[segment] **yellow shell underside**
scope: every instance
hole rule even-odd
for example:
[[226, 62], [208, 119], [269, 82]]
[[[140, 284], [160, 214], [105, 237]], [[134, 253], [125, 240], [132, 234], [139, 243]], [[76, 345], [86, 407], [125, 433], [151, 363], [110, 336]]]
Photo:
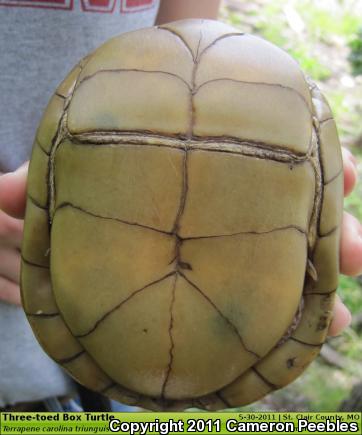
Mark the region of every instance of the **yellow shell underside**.
[[[338, 140], [327, 104], [313, 84], [308, 86], [295, 63], [285, 53], [261, 40], [213, 22], [185, 21], [135, 32], [111, 40], [73, 70], [50, 102], [37, 133], [30, 167], [22, 269], [22, 297], [29, 320], [44, 349], [82, 384], [119, 400], [153, 409], [196, 407], [214, 409], [244, 405], [294, 380], [317, 354], [328, 329], [338, 273], [338, 249], [342, 191], [341, 161]], [[279, 61], [271, 63], [265, 53]]]

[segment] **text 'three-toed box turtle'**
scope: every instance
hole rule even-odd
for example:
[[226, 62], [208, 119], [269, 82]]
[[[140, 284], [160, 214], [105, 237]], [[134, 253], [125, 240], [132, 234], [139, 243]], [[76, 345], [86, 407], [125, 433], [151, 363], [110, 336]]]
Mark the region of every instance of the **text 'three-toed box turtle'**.
[[240, 32], [219, 22], [188, 20], [128, 33], [110, 40], [79, 63], [61, 84], [50, 101], [37, 132], [30, 165], [21, 280], [23, 304], [31, 326], [46, 352], [83, 385], [120, 401], [150, 409], [180, 409], [193, 406], [211, 410], [245, 405], [293, 381], [317, 355], [327, 335], [338, 278], [338, 259], [343, 183], [341, 154], [336, 128], [328, 104], [316, 86], [302, 74], [296, 62], [286, 53], [262, 39]]

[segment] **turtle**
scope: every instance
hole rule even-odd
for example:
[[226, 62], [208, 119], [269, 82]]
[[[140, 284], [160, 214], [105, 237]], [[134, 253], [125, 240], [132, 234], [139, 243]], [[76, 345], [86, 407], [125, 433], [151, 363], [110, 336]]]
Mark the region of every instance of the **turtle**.
[[190, 19], [138, 30], [112, 38], [79, 62], [53, 93], [36, 133], [29, 171], [21, 272], [22, 301], [27, 318], [43, 349], [78, 382], [113, 399], [152, 410], [179, 410], [192, 407], [214, 410], [244, 406], [294, 381], [316, 357], [326, 338], [338, 282], [340, 229], [343, 203], [343, 169], [337, 129], [327, 101], [314, 82], [302, 72], [297, 62], [281, 49], [258, 36], [249, 35], [218, 21]]

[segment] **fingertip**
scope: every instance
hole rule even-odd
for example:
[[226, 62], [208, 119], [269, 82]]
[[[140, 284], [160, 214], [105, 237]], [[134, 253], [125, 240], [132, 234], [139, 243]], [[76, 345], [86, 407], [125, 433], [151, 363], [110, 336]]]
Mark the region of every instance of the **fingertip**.
[[336, 336], [341, 334], [344, 329], [350, 325], [352, 320], [352, 316], [349, 310], [341, 300], [337, 294], [336, 298], [333, 311], [333, 318], [329, 328], [328, 335], [331, 336]]
[[346, 148], [342, 148], [343, 163], [344, 171], [344, 195], [347, 196], [351, 193], [355, 186], [357, 182], [358, 177], [358, 173], [356, 165], [356, 160], [352, 153]]
[[11, 216], [17, 218], [23, 218], [25, 212], [26, 194], [26, 190], [28, 167], [28, 162], [26, 162], [13, 172], [6, 173], [0, 176], [0, 209]]
[[343, 216], [340, 252], [340, 267], [341, 273], [351, 276], [359, 276], [362, 272], [362, 226], [356, 218], [347, 212], [344, 212]]

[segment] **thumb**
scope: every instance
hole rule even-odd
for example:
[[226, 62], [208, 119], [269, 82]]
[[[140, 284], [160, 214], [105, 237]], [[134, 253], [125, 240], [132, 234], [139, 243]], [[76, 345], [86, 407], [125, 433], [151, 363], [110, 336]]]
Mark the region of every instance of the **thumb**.
[[11, 216], [17, 218], [24, 218], [26, 199], [26, 188], [28, 169], [29, 162], [27, 161], [16, 170], [17, 171], [7, 173], [0, 176], [0, 209]]

